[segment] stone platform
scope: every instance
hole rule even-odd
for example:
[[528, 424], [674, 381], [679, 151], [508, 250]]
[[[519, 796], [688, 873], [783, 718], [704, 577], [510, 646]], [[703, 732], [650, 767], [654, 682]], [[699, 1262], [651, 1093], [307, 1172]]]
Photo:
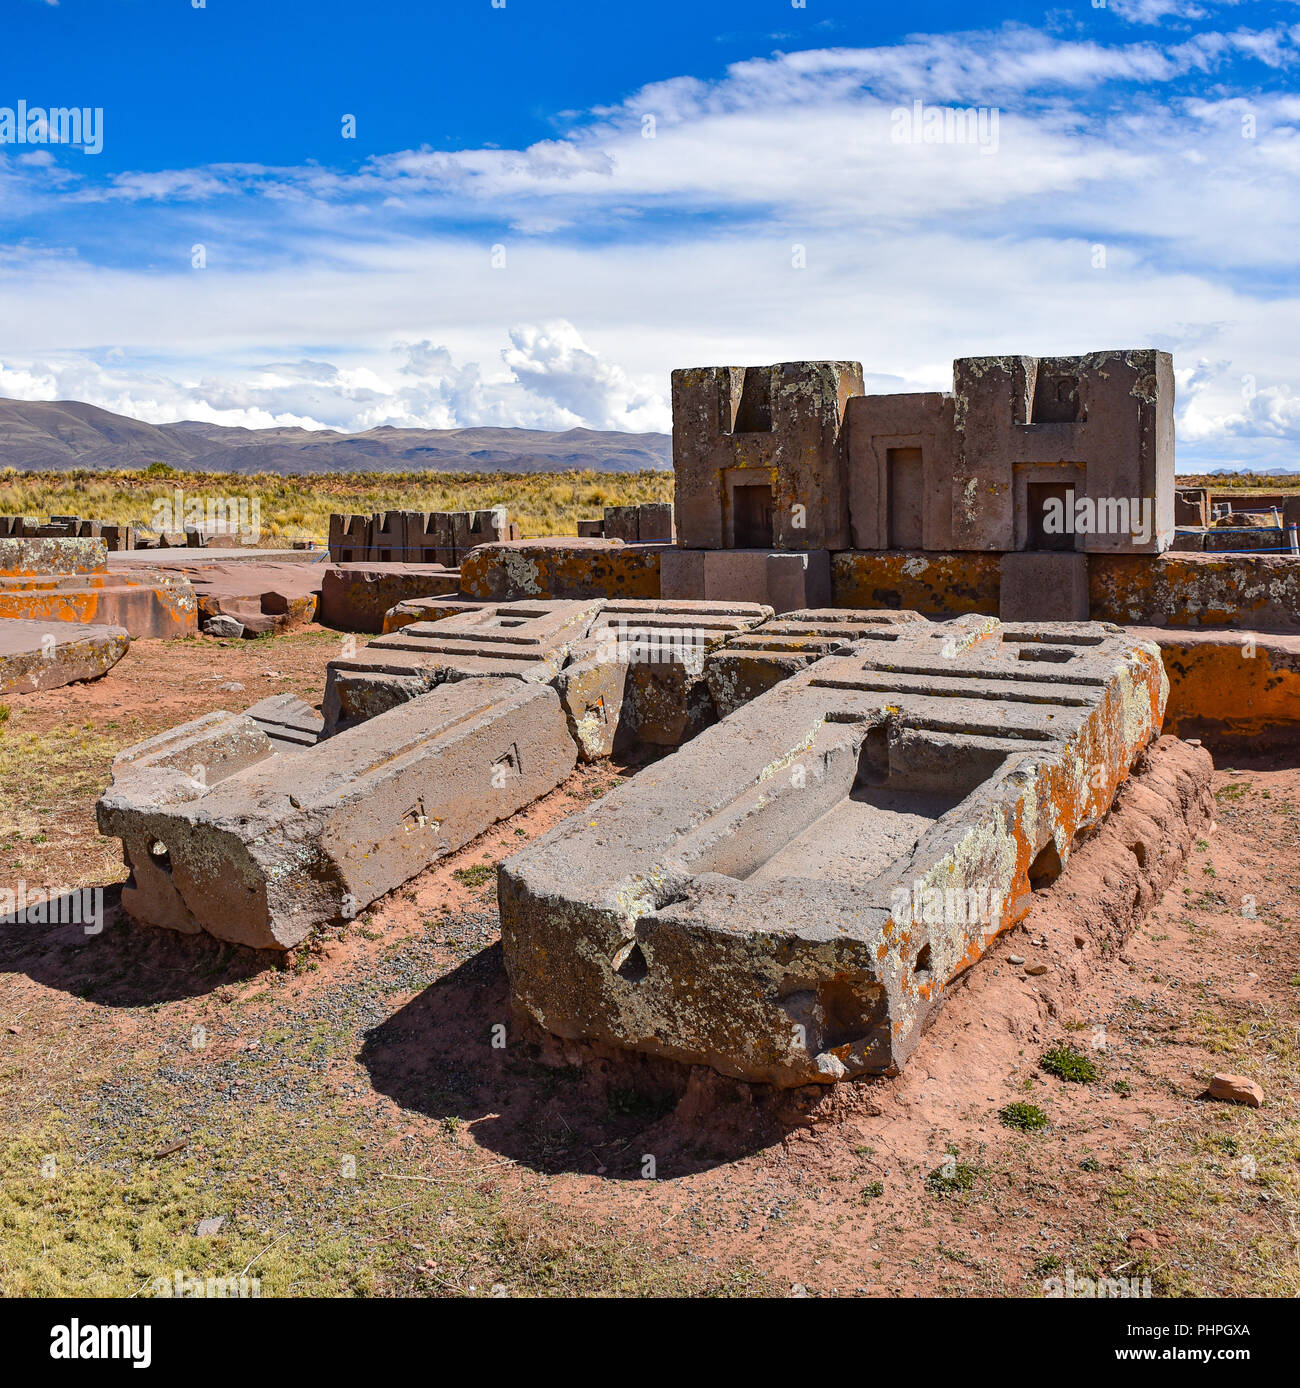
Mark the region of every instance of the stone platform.
[[993, 938], [1025, 915], [1035, 887], [1059, 873], [1078, 831], [1100, 820], [1136, 757], [1159, 730], [1168, 687], [1157, 650], [1098, 624], [1037, 628], [972, 617], [945, 624], [909, 623], [894, 642], [864, 641], [787, 678], [500, 866], [501, 931], [514, 1000], [533, 1021], [556, 1034], [709, 1066], [729, 1075], [787, 1086], [892, 1071], [903, 1065], [950, 983], [981, 956]]
[[197, 629], [198, 601], [190, 581], [184, 574], [140, 566], [110, 571], [107, 552], [102, 538], [0, 538], [0, 617], [40, 622], [109, 625], [124, 628], [132, 638], [175, 638], [194, 634]]
[[265, 549], [239, 545], [211, 548], [182, 547], [159, 549], [140, 549], [110, 553], [108, 562], [111, 570], [130, 570], [136, 568], [179, 570], [201, 570], [216, 562], [223, 564], [267, 564], [324, 565], [329, 558], [325, 549]]

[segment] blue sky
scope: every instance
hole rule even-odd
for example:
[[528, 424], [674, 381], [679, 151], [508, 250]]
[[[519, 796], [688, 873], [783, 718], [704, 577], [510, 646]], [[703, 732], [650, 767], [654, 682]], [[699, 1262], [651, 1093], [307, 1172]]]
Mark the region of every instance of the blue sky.
[[[1157, 345], [1176, 354], [1180, 467], [1299, 465], [1300, 5], [1293, 0], [1113, 0], [1056, 5], [741, 0], [528, 0], [356, 1], [5, 0], [0, 111], [61, 106], [102, 109], [101, 152], [45, 141], [0, 143], [0, 396], [82, 399], [147, 419], [363, 429], [377, 425], [666, 428], [668, 372], [676, 365], [847, 357], [860, 360], [876, 390], [946, 388], [953, 356]], [[952, 111], [975, 109], [970, 141], [955, 140]], [[946, 116], [949, 139], [908, 139]]]

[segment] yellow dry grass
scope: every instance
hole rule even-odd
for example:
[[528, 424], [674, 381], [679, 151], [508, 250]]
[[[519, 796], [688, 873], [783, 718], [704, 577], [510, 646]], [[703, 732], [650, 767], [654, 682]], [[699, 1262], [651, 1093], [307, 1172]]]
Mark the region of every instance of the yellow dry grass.
[[524, 474], [504, 473], [359, 473], [284, 476], [265, 474], [183, 473], [157, 463], [141, 471], [0, 472], [0, 514], [46, 518], [55, 514], [69, 514], [119, 524], [153, 525], [156, 501], [174, 502], [174, 493], [180, 488], [185, 504], [240, 498], [259, 502], [262, 546], [277, 547], [294, 540], [327, 538], [330, 513], [370, 513], [383, 510], [455, 511], [505, 506], [526, 537], [576, 533], [578, 519], [601, 516], [605, 506], [672, 501], [673, 474], [664, 470], [626, 473], [569, 472]]

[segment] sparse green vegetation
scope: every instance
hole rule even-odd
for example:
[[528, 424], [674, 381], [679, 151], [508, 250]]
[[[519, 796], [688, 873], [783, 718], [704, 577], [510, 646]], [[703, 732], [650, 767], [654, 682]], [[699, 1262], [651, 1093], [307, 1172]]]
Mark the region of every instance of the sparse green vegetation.
[[950, 1153], [949, 1158], [929, 1173], [926, 1179], [927, 1189], [933, 1194], [940, 1196], [947, 1196], [973, 1189], [979, 1174], [978, 1168], [971, 1164], [956, 1159], [955, 1155]]
[[999, 1118], [1004, 1126], [1024, 1131], [1033, 1131], [1048, 1127], [1047, 1115], [1035, 1105], [1022, 1101], [1014, 1101], [999, 1110]]
[[1093, 1083], [1100, 1077], [1097, 1067], [1090, 1058], [1071, 1048], [1061, 1046], [1046, 1052], [1041, 1059], [1040, 1066], [1046, 1072], [1068, 1082], [1081, 1083]]
[[458, 881], [471, 889], [480, 887], [496, 879], [496, 864], [486, 862], [466, 868], [453, 870], [452, 876]]

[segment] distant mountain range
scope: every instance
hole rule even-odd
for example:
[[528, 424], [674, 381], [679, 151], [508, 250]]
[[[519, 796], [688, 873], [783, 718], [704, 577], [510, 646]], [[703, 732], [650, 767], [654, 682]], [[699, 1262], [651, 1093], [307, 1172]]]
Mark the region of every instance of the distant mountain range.
[[[538, 473], [583, 470], [605, 472], [672, 470], [670, 435], [576, 429], [560, 432], [514, 428], [412, 429], [385, 426], [358, 433], [294, 428], [253, 429], [191, 421], [154, 425], [77, 401], [32, 402], [0, 398], [0, 466], [24, 471], [137, 470], [162, 461], [182, 471], [289, 474], [406, 471]], [[1298, 468], [1223, 467], [1186, 474], [1207, 477], [1300, 475]]]
[[381, 427], [358, 433], [282, 428], [253, 429], [187, 421], [156, 426], [81, 402], [32, 402], [0, 398], [0, 466], [25, 471], [87, 469], [141, 469], [160, 461], [183, 471], [275, 474], [389, 471], [506, 472], [528, 473], [579, 470], [618, 472], [671, 469], [671, 439], [665, 434], [574, 429], [563, 432], [509, 428], [419, 429]]
[[1287, 467], [1243, 467], [1235, 468], [1219, 467], [1197, 475], [1223, 477], [1256, 475], [1261, 476], [1272, 476], [1295, 475], [1300, 474], [1300, 469]]

